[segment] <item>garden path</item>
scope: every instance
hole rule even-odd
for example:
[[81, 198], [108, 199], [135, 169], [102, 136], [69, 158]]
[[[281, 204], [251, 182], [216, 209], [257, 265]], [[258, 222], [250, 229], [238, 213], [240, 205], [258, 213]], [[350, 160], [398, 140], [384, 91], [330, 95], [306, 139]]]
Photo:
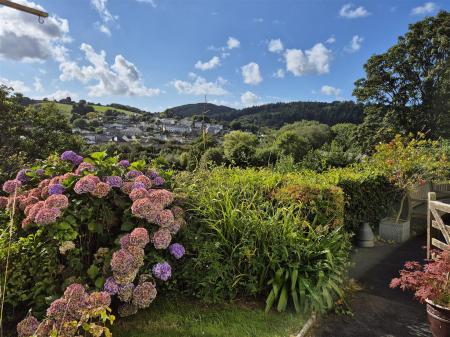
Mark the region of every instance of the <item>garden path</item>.
[[350, 277], [358, 281], [362, 285], [363, 289], [352, 296], [350, 303], [354, 316], [341, 316], [333, 314], [325, 317], [317, 323], [312, 335], [316, 337], [430, 337], [431, 333], [426, 320], [425, 306], [414, 300], [411, 293], [405, 293], [398, 289], [389, 289], [389, 283], [392, 278], [398, 276], [398, 271], [402, 268], [405, 261], [412, 260], [422, 261], [425, 257], [426, 253], [423, 247], [426, 243], [425, 236], [418, 236], [403, 244], [391, 245], [379, 242], [374, 248], [359, 248], [355, 250], [353, 257], [354, 266], [350, 272]]

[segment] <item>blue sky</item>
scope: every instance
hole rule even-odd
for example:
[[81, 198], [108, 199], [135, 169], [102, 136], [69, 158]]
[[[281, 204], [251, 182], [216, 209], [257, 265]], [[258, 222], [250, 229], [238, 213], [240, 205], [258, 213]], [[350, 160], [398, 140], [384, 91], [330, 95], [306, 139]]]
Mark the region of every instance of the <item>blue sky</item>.
[[327, 101], [352, 99], [353, 82], [364, 75], [363, 65], [371, 55], [383, 52], [397, 41], [397, 37], [405, 33], [409, 24], [450, 7], [449, 2], [403, 1], [361, 1], [353, 2], [329, 0], [301, 1], [285, 0], [54, 0], [15, 1], [48, 11], [51, 16], [40, 26], [36, 17], [0, 6], [0, 82], [9, 85], [31, 97], [53, 97], [58, 99], [69, 95], [73, 98], [103, 103], [120, 102], [153, 111], [161, 111], [168, 107], [202, 101], [205, 94], [210, 102], [236, 107], [272, 102], [305, 100]]

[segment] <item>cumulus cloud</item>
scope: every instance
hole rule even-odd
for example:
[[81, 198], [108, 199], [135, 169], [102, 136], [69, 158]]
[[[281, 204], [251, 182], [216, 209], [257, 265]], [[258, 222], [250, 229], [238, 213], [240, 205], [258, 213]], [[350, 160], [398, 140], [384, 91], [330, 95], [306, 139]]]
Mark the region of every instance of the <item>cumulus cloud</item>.
[[61, 73], [60, 78], [61, 81], [77, 80], [85, 83], [96, 82], [95, 84], [88, 87], [90, 96], [107, 96], [114, 95], [137, 96], [155, 96], [160, 94], [160, 89], [147, 88], [142, 82], [140, 74], [135, 65], [127, 60], [121, 55], [117, 55], [113, 64], [109, 65], [106, 60], [106, 54], [104, 50], [98, 53], [88, 44], [83, 43], [80, 48], [84, 53], [85, 58], [90, 65], [86, 66], [81, 66], [77, 63], [73, 61], [65, 61], [60, 64]]
[[244, 82], [244, 83], [252, 85], [256, 85], [260, 83], [263, 79], [260, 73], [259, 65], [254, 62], [252, 62], [248, 64], [241, 67], [241, 71]]
[[353, 35], [352, 39], [349, 46], [345, 48], [346, 51], [351, 53], [354, 52], [358, 51], [361, 47], [361, 45], [364, 40], [364, 38], [357, 35]]
[[282, 69], [278, 69], [273, 75], [273, 77], [278, 78], [284, 78], [285, 76], [285, 71]]
[[240, 41], [237, 39], [233, 37], [229, 37], [227, 41], [227, 45], [228, 49], [231, 49], [229, 50], [240, 47]]
[[285, 53], [286, 70], [291, 72], [296, 76], [300, 76], [311, 73], [322, 74], [329, 73], [330, 69], [330, 65], [332, 57], [331, 54], [331, 50], [327, 49], [322, 43], [318, 43], [308, 50], [303, 51], [298, 49], [287, 49]]
[[325, 42], [329, 44], [332, 44], [336, 42], [336, 39], [334, 35], [333, 35], [329, 37]]
[[56, 90], [55, 92], [41, 96], [42, 97], [35, 97], [38, 99], [48, 98], [50, 100], [56, 100], [56, 101], [69, 97], [71, 97], [72, 100], [78, 100], [78, 94], [75, 93], [67, 90]]
[[263, 23], [264, 21], [264, 19], [262, 18], [254, 18], [253, 21], [255, 23]]
[[249, 106], [253, 106], [257, 104], [260, 100], [260, 97], [253, 93], [249, 91], [248, 91], [241, 95], [241, 102], [244, 106], [248, 107]]
[[284, 49], [282, 41], [279, 39], [271, 39], [268, 44], [268, 50], [273, 53], [278, 53], [282, 51]]
[[40, 79], [41, 78], [35, 77], [34, 78], [33, 87], [36, 92], [40, 92], [44, 91], [44, 88]]
[[424, 5], [413, 8], [411, 12], [412, 15], [418, 15], [431, 14], [437, 11], [438, 7], [435, 3], [431, 2], [426, 2]]
[[12, 87], [15, 92], [22, 93], [26, 93], [30, 91], [30, 89], [23, 81], [17, 80], [8, 80], [10, 79], [0, 77], [0, 85], [4, 85], [8, 87]]
[[216, 68], [220, 66], [220, 58], [216, 56], [213, 56], [209, 61], [205, 62], [197, 61], [196, 65], [195, 63], [195, 68], [202, 70], [202, 71], [209, 70]]
[[339, 13], [341, 17], [353, 19], [356, 18], [362, 18], [367, 16], [370, 15], [370, 11], [369, 13], [362, 5], [358, 7], [352, 4], [346, 4], [341, 8]]
[[96, 26], [99, 31], [109, 36], [111, 36], [111, 32], [109, 26], [108, 28], [108, 24], [114, 23], [118, 18], [118, 16], [112, 14], [109, 10], [107, 6], [108, 0], [90, 0], [91, 4], [93, 7], [98, 13], [100, 15], [101, 23], [99, 22], [96, 23]]
[[156, 2], [153, 0], [135, 0], [138, 2], [142, 3], [149, 4], [154, 8], [158, 7], [157, 6]]
[[178, 92], [182, 94], [197, 95], [210, 95], [217, 96], [224, 95], [228, 93], [223, 87], [227, 82], [226, 80], [219, 76], [215, 82], [209, 82], [204, 78], [194, 73], [189, 73], [190, 81], [175, 80], [171, 82]]
[[[50, 16], [45, 19], [45, 24], [39, 24], [37, 20], [29, 14], [4, 6], [0, 7], [0, 57], [11, 60], [32, 62], [53, 59], [60, 60], [64, 58], [66, 51], [64, 44], [70, 42], [69, 31], [69, 24], [67, 20], [54, 16]], [[32, 2], [25, 0], [19, 2], [24, 5], [44, 11], [44, 8]]]
[[322, 93], [328, 96], [336, 96], [336, 97], [340, 96], [341, 92], [341, 89], [333, 87], [334, 86], [325, 85], [321, 87], [321, 93]]

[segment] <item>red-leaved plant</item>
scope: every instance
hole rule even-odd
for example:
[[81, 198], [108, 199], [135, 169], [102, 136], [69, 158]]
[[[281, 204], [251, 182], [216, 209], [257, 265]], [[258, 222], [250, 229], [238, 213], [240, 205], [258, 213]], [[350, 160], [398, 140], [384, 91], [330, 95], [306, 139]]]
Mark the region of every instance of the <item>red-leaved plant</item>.
[[389, 287], [393, 288], [399, 287], [403, 290], [410, 290], [415, 291], [415, 296], [420, 302], [424, 302], [427, 299], [438, 305], [448, 308], [450, 308], [450, 251], [445, 251], [436, 255], [435, 259], [427, 263], [423, 266], [419, 263], [415, 261], [410, 261], [405, 263], [405, 269], [400, 271], [400, 277], [392, 279]]

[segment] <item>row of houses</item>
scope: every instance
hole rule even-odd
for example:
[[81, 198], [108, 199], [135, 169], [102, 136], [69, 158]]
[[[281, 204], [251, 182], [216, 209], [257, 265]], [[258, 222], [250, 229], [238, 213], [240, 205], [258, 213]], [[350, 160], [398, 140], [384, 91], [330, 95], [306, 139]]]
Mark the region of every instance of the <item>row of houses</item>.
[[195, 121], [185, 118], [180, 120], [169, 118], [154, 118], [148, 121], [138, 121], [127, 116], [118, 116], [115, 118], [102, 121], [102, 126], [97, 128], [96, 131], [74, 128], [73, 131], [83, 136], [88, 144], [96, 144], [110, 142], [133, 142], [138, 141], [142, 143], [146, 143], [155, 140], [166, 142], [170, 140], [181, 143], [189, 143], [201, 134], [203, 129], [207, 133], [213, 135], [218, 135], [224, 132], [223, 124], [206, 123]]

